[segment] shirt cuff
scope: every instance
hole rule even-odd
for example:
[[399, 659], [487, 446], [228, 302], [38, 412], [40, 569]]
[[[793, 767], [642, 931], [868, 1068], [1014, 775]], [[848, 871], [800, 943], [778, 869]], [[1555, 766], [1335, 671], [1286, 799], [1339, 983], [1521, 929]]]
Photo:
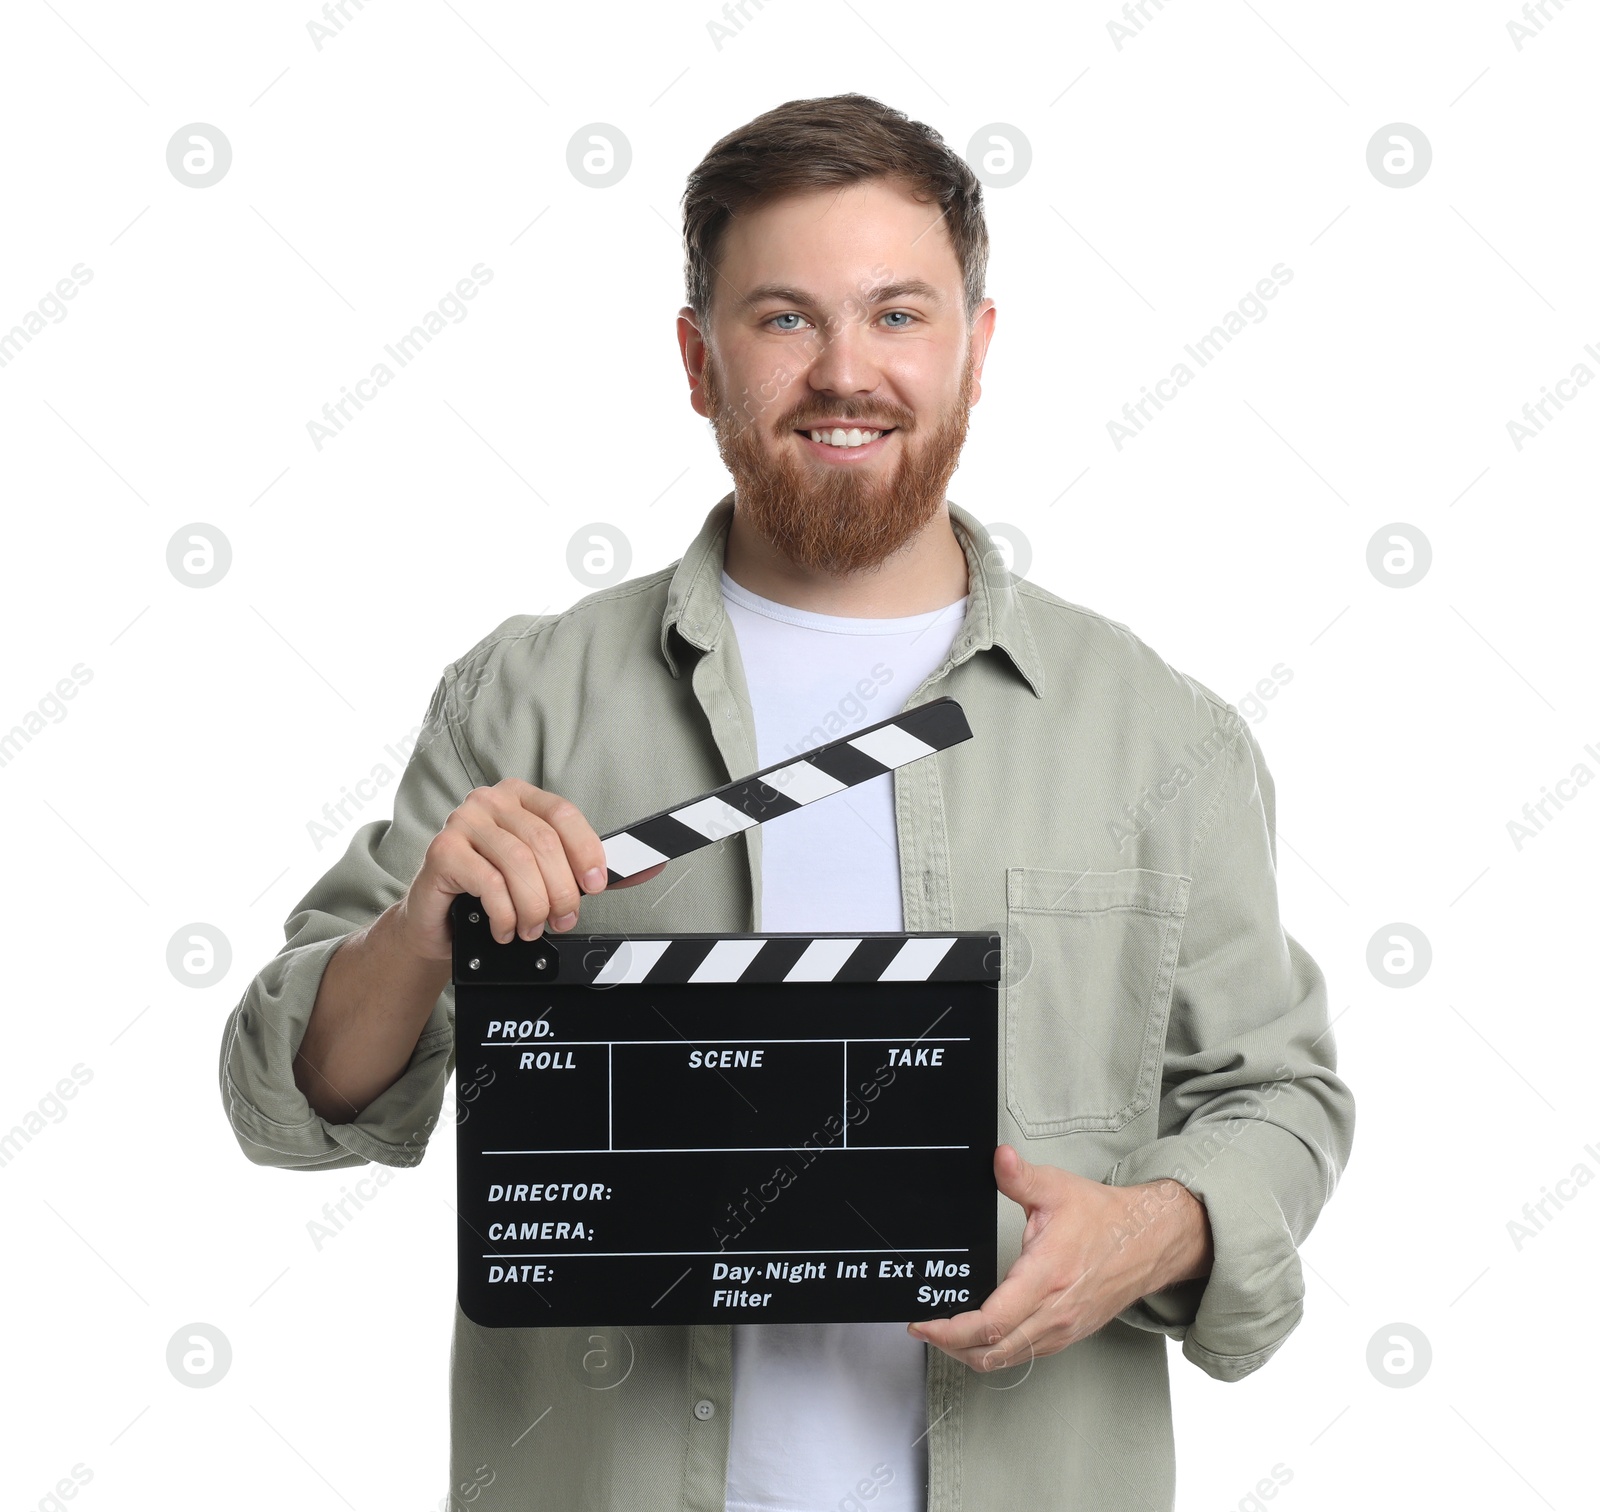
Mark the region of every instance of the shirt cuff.
[[1211, 1228], [1214, 1257], [1209, 1276], [1148, 1295], [1118, 1315], [1122, 1322], [1182, 1341], [1183, 1355], [1215, 1379], [1240, 1380], [1267, 1362], [1302, 1319], [1305, 1286], [1295, 1241], [1259, 1156], [1282, 1155], [1275, 1142], [1294, 1137], [1252, 1118], [1202, 1121], [1181, 1134], [1157, 1139], [1131, 1152], [1113, 1167], [1105, 1183], [1125, 1187], [1164, 1178], [1176, 1179], [1204, 1204]]
[[315, 1113], [295, 1082], [293, 1065], [328, 962], [347, 936], [343, 934], [281, 951], [254, 979], [233, 1012], [223, 1038], [218, 1077], [224, 1106], [241, 1149], [255, 1164], [298, 1169], [335, 1169], [369, 1162], [405, 1168], [420, 1163], [442, 1106], [444, 1088], [454, 1065], [453, 986], [445, 987], [402, 1075], [347, 1123], [332, 1123]]

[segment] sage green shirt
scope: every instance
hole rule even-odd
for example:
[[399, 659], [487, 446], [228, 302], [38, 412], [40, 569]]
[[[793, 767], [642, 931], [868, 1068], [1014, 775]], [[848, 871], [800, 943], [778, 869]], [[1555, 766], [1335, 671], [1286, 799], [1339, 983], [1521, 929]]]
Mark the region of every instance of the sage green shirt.
[[[1216, 1252], [1210, 1277], [1143, 1298], [1092, 1337], [1032, 1363], [983, 1374], [927, 1347], [928, 1512], [1148, 1512], [1172, 1507], [1176, 1488], [1166, 1340], [1209, 1376], [1235, 1381], [1265, 1364], [1301, 1320], [1305, 1291], [1297, 1251], [1348, 1162], [1354, 1099], [1337, 1074], [1322, 971], [1279, 922], [1272, 781], [1252, 732], [1230, 704], [1169, 665], [1125, 627], [1013, 576], [977, 518], [948, 505], [969, 569], [969, 607], [947, 659], [906, 701], [956, 698], [974, 737], [892, 774], [906, 930], [1003, 930], [997, 1142], [1011, 1142], [1026, 1157], [1120, 1186], [1173, 1176], [1206, 1204]], [[403, 896], [430, 841], [471, 789], [513, 775], [572, 799], [600, 833], [759, 769], [749, 697], [719, 584], [733, 495], [715, 505], [683, 558], [665, 569], [592, 594], [560, 613], [512, 616], [443, 672], [387, 819], [364, 824], [286, 920], [286, 945], [251, 981], [224, 1029], [219, 1084], [231, 1126], [250, 1161], [296, 1170], [421, 1161], [453, 1070], [453, 987], [442, 992], [404, 1074], [349, 1124], [319, 1118], [296, 1087], [291, 1067], [328, 960], [342, 940]], [[452, 1485], [458, 1505], [480, 1511], [723, 1512], [731, 1390], [729, 1325], [489, 1330], [456, 1310], [452, 1356]], [[755, 826], [671, 865], [652, 882], [583, 899], [578, 928], [592, 932], [761, 931], [760, 828]], [[997, 1193], [999, 1275], [1020, 1253], [1023, 1211]]]

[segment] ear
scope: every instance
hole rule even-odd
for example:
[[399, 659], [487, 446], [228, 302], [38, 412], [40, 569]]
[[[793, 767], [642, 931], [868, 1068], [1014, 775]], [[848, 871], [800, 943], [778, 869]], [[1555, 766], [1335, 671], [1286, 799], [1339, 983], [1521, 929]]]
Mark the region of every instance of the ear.
[[985, 299], [981, 303], [969, 329], [969, 341], [971, 346], [973, 366], [968, 403], [975, 404], [981, 396], [981, 377], [988, 348], [993, 335], [997, 314], [995, 303], [992, 299]]
[[709, 353], [708, 346], [692, 307], [684, 306], [678, 314], [676, 323], [678, 343], [689, 384], [691, 406], [701, 417], [710, 418], [709, 410], [703, 395], [703, 369]]

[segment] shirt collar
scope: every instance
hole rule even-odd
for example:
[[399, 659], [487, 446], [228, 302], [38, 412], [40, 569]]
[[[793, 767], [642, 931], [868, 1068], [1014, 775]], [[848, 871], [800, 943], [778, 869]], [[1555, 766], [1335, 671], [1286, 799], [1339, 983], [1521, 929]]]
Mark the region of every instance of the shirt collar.
[[[946, 500], [951, 523], [968, 561], [968, 607], [951, 651], [951, 666], [980, 650], [997, 647], [1004, 651], [1038, 698], [1043, 696], [1041, 663], [1014, 576], [1004, 567], [1004, 556], [980, 521], [965, 509]], [[731, 492], [710, 509], [698, 534], [680, 560], [672, 577], [661, 627], [661, 651], [674, 677], [681, 675], [672, 640], [673, 629], [687, 643], [707, 652], [716, 645], [727, 622], [721, 580], [727, 536], [733, 515], [733, 496]]]

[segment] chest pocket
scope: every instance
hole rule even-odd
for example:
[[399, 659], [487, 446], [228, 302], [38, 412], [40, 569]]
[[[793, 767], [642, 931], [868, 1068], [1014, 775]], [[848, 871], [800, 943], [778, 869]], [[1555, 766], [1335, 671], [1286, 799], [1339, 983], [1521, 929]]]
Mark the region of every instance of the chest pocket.
[[1120, 1129], [1150, 1107], [1159, 1085], [1167, 1021], [1190, 883], [1186, 876], [1135, 868], [1104, 872], [1017, 867], [1008, 869], [1003, 977], [1006, 1095], [1011, 1114], [1028, 1137]]

